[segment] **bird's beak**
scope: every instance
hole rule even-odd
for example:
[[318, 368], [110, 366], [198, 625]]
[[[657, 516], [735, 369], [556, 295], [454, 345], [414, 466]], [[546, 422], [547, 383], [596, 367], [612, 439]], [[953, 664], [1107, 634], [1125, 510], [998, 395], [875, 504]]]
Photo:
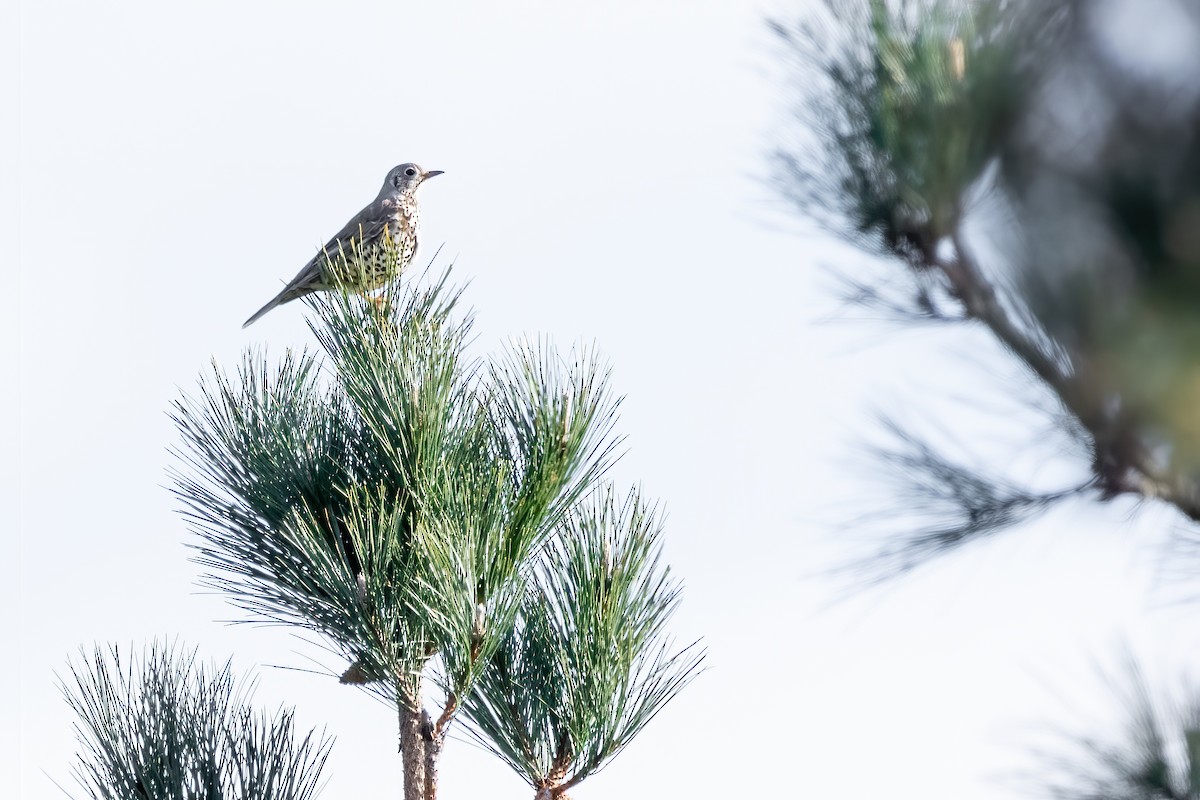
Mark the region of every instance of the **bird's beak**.
[[429, 170], [424, 173], [421, 180], [426, 180], [432, 177], [444, 174], [444, 171], [438, 170]]

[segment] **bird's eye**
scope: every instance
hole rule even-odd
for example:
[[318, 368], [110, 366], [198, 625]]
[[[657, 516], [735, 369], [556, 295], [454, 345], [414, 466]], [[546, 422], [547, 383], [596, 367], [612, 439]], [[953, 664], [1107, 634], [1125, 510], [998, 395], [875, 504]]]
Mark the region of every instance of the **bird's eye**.
[[410, 167], [404, 170], [404, 174], [409, 177], [414, 177], [417, 173], [416, 169]]

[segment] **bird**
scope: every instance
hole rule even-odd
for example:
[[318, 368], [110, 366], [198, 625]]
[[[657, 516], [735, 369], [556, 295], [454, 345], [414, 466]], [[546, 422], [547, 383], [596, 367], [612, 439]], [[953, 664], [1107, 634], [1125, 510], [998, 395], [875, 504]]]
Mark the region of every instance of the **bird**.
[[[419, 236], [419, 215], [416, 193], [426, 180], [445, 173], [440, 170], [424, 170], [415, 163], [403, 163], [390, 170], [377, 197], [349, 221], [299, 272], [277, 295], [242, 324], [244, 329], [276, 307], [313, 292], [341, 287], [361, 292], [374, 291], [396, 277], [414, 258]], [[390, 238], [394, 252], [384, 246]]]

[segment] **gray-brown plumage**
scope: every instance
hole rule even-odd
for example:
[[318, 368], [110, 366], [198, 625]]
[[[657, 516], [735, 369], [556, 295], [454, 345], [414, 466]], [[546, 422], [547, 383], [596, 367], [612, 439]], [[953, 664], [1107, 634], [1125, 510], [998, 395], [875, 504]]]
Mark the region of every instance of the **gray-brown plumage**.
[[[425, 180], [444, 173], [439, 170], [424, 171], [417, 164], [407, 163], [393, 168], [389, 173], [376, 199], [362, 210], [308, 262], [285, 288], [244, 323], [245, 328], [277, 306], [316, 291], [342, 287], [363, 292], [373, 291], [392, 280], [412, 261], [417, 249], [419, 230], [419, 215], [416, 193]], [[380, 246], [390, 239], [393, 247]]]

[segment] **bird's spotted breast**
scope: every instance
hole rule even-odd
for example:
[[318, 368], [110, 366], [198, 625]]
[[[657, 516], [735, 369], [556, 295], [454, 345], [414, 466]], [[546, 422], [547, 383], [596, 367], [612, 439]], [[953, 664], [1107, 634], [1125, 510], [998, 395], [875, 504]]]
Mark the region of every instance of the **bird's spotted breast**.
[[[355, 248], [360, 257], [343, 260], [335, 257], [327, 262], [326, 269], [330, 271], [335, 282], [364, 292], [378, 289], [395, 279], [411, 262], [416, 252], [419, 221], [415, 206], [399, 203], [390, 208], [384, 225], [375, 238], [367, 240], [359, 247]], [[391, 246], [380, 246], [387, 241]]]

